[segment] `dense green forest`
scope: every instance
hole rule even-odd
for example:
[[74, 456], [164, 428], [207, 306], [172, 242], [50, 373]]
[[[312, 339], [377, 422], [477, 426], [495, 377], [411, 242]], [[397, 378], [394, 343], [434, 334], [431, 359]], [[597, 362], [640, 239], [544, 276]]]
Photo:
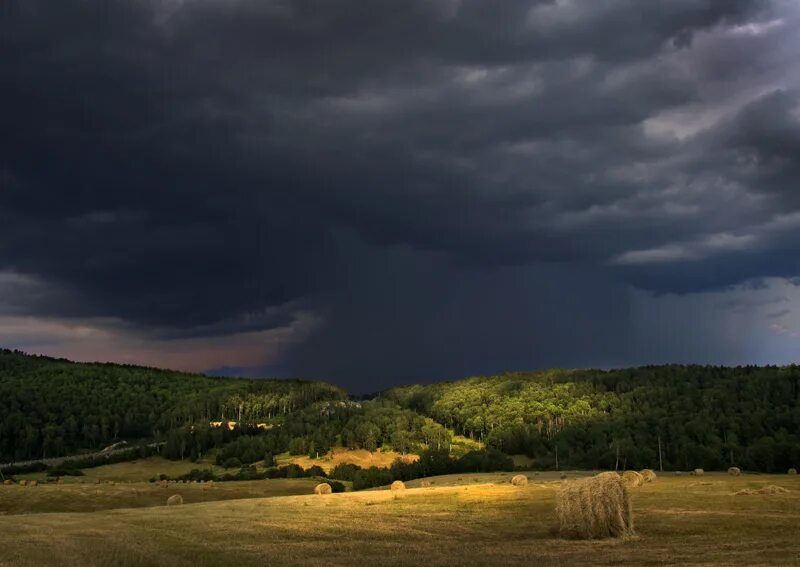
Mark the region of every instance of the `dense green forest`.
[[120, 440], [151, 439], [156, 441], [168, 438], [171, 431], [198, 423], [207, 425], [210, 420], [236, 420], [245, 428], [258, 422], [283, 417], [321, 400], [344, 400], [348, 397], [342, 389], [323, 382], [291, 380], [257, 380], [218, 378], [138, 367], [109, 364], [82, 364], [2, 350], [0, 354], [0, 463], [52, 457], [105, 447]]
[[[0, 462], [22, 461], [97, 450], [120, 440], [160, 442], [156, 449], [167, 458], [196, 460], [211, 452], [218, 464], [234, 468], [263, 463], [267, 468], [277, 454], [321, 456], [335, 446], [373, 450], [380, 448], [435, 456], [422, 463], [464, 457], [450, 450], [455, 433], [486, 443], [489, 451], [468, 457], [466, 464], [447, 464], [453, 471], [507, 462], [497, 455], [527, 454], [538, 469], [592, 468], [723, 469], [731, 465], [754, 471], [776, 472], [800, 465], [800, 367], [722, 367], [671, 365], [618, 370], [556, 370], [472, 378], [451, 382], [393, 388], [365, 401], [352, 400], [339, 387], [316, 381], [217, 378], [129, 366], [75, 363], [0, 350]], [[396, 479], [439, 469], [421, 465], [391, 472]], [[360, 473], [359, 484], [368, 485], [388, 473], [371, 471]], [[211, 426], [210, 421], [237, 421], [233, 429]]]
[[697, 467], [713, 470], [735, 465], [751, 470], [770, 472], [784, 471], [800, 463], [800, 367], [730, 367], [671, 365], [618, 370], [560, 370], [470, 378], [453, 382], [392, 388], [380, 397], [434, 419], [455, 431], [480, 440], [508, 454], [525, 454], [535, 459], [537, 468], [656, 468], [688, 470]]

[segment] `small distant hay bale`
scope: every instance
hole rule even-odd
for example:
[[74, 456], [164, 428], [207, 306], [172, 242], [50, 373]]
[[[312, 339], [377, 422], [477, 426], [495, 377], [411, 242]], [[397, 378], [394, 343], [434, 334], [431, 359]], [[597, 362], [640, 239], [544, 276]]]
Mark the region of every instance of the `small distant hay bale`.
[[728, 474], [732, 476], [740, 476], [741, 474], [741, 469], [737, 467], [733, 466], [733, 467], [728, 468]]
[[95, 484], [101, 484], [102, 480], [99, 478], [98, 477], [95, 481]]
[[58, 486], [59, 485], [63, 485], [64, 484], [64, 480], [59, 478], [57, 481]]
[[401, 490], [405, 490], [407, 488], [406, 487], [403, 481], [399, 480], [395, 480], [390, 486], [390, 490], [395, 491]]
[[782, 487], [774, 485], [770, 485], [757, 489], [743, 489], [738, 491], [733, 494], [737, 495], [771, 495], [786, 494], [790, 491]]
[[215, 483], [214, 480], [210, 480], [205, 484], [208, 486], [209, 486], [213, 487]]
[[28, 486], [34, 486], [32, 487], [38, 486], [38, 480], [31, 480], [30, 482], [29, 480]]
[[635, 488], [641, 486], [644, 482], [643, 475], [636, 471], [630, 470], [623, 472], [621, 479], [628, 488]]
[[420, 482], [420, 486], [424, 488], [429, 487], [431, 486], [431, 482], [427, 480], [423, 480]]
[[621, 477], [613, 473], [603, 473], [596, 476], [563, 483], [557, 497], [556, 512], [559, 523], [559, 533], [564, 537], [584, 539], [591, 539], [611, 537], [625, 537], [633, 534], [633, 519], [631, 503], [627, 488]]
[[643, 469], [640, 473], [645, 483], [649, 483], [653, 482], [657, 479], [657, 475], [654, 470], [650, 469]]
[[789, 468], [787, 472], [787, 474], [792, 475], [797, 475], [797, 469], [795, 468]]
[[567, 474], [563, 472], [561, 472], [559, 476], [561, 477], [559, 478], [563, 480], [567, 478]]
[[674, 471], [674, 475], [677, 476], [682, 476], [683, 474], [683, 472], [681, 471]]
[[332, 488], [330, 484], [326, 483], [319, 483], [314, 489], [314, 494], [323, 495], [327, 495], [332, 493]]
[[23, 479], [19, 481], [19, 485], [22, 486], [26, 486], [28, 485], [28, 481], [25, 479]]
[[159, 487], [163, 488], [167, 488], [168, 487], [168, 483], [166, 480], [163, 480], [159, 481]]
[[525, 486], [528, 484], [528, 480], [527, 476], [520, 474], [514, 476], [511, 480], [511, 484], [515, 486]]
[[7, 486], [13, 485], [13, 481], [9, 479], [5, 479], [3, 483], [6, 487]]
[[697, 468], [693, 470], [691, 474], [692, 474], [695, 476], [703, 476], [704, 474], [704, 470], [701, 468]]
[[179, 494], [174, 494], [167, 499], [167, 506], [183, 505], [183, 499], [181, 495]]

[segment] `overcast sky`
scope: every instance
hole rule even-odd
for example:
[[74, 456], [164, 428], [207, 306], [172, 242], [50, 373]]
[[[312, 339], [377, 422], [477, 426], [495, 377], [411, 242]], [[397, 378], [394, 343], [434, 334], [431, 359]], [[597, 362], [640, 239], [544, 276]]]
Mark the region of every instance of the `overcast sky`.
[[607, 367], [669, 362], [784, 364], [800, 359], [800, 2], [792, 0], [108, 0], [3, 0], [0, 17], [0, 346], [81, 360], [107, 360], [231, 374], [328, 378], [355, 391], [373, 391], [395, 383], [542, 367]]

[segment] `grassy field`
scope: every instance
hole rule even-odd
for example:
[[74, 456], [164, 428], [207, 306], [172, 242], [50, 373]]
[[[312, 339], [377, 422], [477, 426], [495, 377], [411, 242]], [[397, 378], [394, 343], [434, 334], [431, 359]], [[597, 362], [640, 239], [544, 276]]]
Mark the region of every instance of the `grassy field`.
[[[87, 513], [36, 513], [35, 505], [24, 510], [29, 515], [17, 515], [6, 507], [0, 521], [0, 565], [260, 565], [415, 565], [667, 565], [800, 565], [800, 478], [787, 476], [707, 474], [703, 477], [663, 475], [655, 483], [633, 490], [637, 536], [627, 540], [583, 541], [563, 540], [552, 534], [554, 499], [560, 481], [553, 473], [530, 474], [531, 483], [525, 488], [511, 487], [508, 473], [436, 476], [430, 488], [415, 488], [421, 481], [408, 482], [409, 489], [399, 494], [381, 490], [330, 495], [276, 496], [280, 491], [294, 489], [275, 480], [258, 481], [265, 493], [242, 500], [202, 502], [199, 484], [157, 490], [163, 502], [168, 494], [183, 493], [189, 505], [111, 510]], [[58, 491], [76, 490], [81, 486], [0, 487], [0, 502], [58, 499]], [[736, 496], [734, 491], [775, 484], [789, 490], [788, 494]], [[85, 496], [129, 505], [119, 499], [119, 485], [98, 485], [99, 494]], [[237, 490], [240, 483], [219, 483], [213, 490]], [[295, 480], [297, 489], [307, 491], [313, 481]]]
[[394, 451], [380, 451], [372, 452], [365, 450], [353, 450], [341, 448], [334, 448], [333, 450], [318, 459], [311, 458], [304, 456], [290, 456], [287, 452], [276, 457], [277, 465], [283, 465], [294, 463], [306, 469], [314, 465], [318, 465], [328, 472], [338, 464], [343, 463], [350, 463], [358, 465], [363, 468], [368, 468], [373, 466], [382, 467], [390, 467], [395, 460], [399, 458], [411, 462], [416, 460], [420, 457], [415, 454], [404, 455]]

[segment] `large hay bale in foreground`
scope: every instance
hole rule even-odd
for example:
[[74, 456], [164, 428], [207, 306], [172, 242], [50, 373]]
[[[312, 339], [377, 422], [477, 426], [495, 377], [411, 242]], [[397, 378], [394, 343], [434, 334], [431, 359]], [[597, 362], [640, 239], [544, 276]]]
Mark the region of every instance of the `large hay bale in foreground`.
[[517, 486], [526, 486], [528, 483], [528, 479], [525, 475], [519, 474], [520, 475], [515, 475], [511, 480], [512, 485]]
[[797, 475], [797, 469], [795, 468], [789, 468], [787, 472], [787, 474], [792, 475]]
[[627, 487], [631, 488], [635, 488], [640, 486], [644, 483], [644, 479], [642, 475], [638, 472], [634, 471], [625, 471], [622, 475], [622, 480]]
[[633, 519], [630, 498], [624, 482], [619, 475], [606, 473], [593, 477], [568, 482], [563, 484], [557, 496], [556, 512], [559, 523], [559, 533], [565, 537], [588, 539], [611, 537], [624, 537], [633, 534]]
[[182, 505], [183, 503], [183, 499], [181, 495], [180, 494], [176, 494], [171, 496], [167, 499], [167, 506]]
[[326, 483], [321, 483], [315, 486], [314, 492], [315, 494], [326, 495], [332, 493], [332, 488], [330, 484]]
[[390, 490], [395, 491], [401, 490], [405, 490], [406, 488], [405, 484], [400, 480], [395, 480], [390, 486]]
[[695, 476], [703, 476], [704, 474], [704, 470], [701, 468], [697, 468], [693, 470], [692, 473]]
[[657, 476], [654, 470], [650, 469], [643, 469], [640, 473], [645, 483], [649, 483], [656, 480]]
[[737, 467], [730, 467], [727, 471], [729, 475], [734, 476], [740, 476], [741, 474], [741, 469]]

